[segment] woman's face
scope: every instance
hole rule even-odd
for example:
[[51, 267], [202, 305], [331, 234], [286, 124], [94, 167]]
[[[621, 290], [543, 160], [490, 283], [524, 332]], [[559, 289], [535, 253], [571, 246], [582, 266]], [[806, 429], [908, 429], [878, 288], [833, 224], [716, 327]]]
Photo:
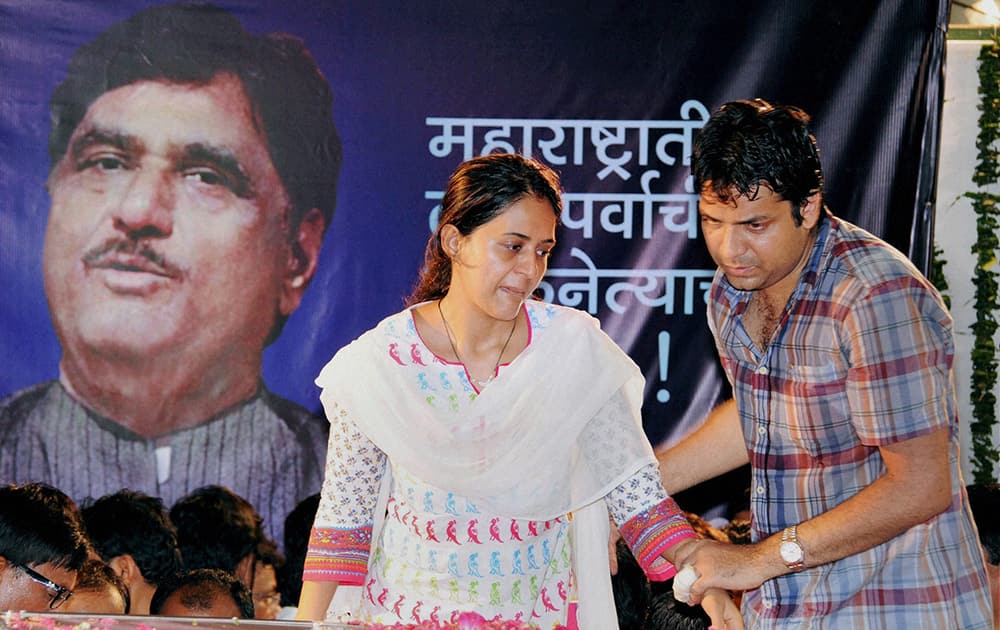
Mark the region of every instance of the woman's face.
[[491, 318], [508, 321], [516, 317], [524, 301], [535, 290], [546, 271], [549, 255], [555, 244], [556, 215], [550, 203], [537, 196], [526, 196], [514, 202], [493, 219], [477, 228], [467, 236], [463, 236], [453, 227], [442, 234], [443, 244], [452, 257], [452, 278], [449, 292], [450, 300], [459, 298]]

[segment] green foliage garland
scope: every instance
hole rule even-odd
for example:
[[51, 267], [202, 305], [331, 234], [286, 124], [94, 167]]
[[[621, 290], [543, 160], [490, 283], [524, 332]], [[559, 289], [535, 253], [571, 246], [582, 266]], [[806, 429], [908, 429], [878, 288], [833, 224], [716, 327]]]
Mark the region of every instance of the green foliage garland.
[[[992, 269], [997, 264], [997, 255], [1000, 244], [997, 233], [1000, 226], [1000, 195], [979, 191], [967, 193], [977, 217], [977, 239], [971, 250], [977, 257], [974, 275], [976, 321], [971, 327], [974, 334], [972, 354], [971, 402], [974, 421], [971, 425], [973, 471], [974, 481], [978, 483], [992, 483], [996, 481], [993, 471], [1000, 458], [1000, 452], [993, 443], [992, 436], [997, 421], [995, 389], [998, 363], [994, 337], [998, 325], [994, 314], [999, 309], [997, 276]], [[983, 47], [979, 57], [980, 130], [976, 142], [978, 163], [972, 181], [980, 187], [986, 187], [1000, 182], [1000, 37], [994, 35], [993, 40]]]
[[943, 250], [939, 247], [935, 245], [933, 249], [929, 279], [933, 285], [939, 292], [946, 306], [951, 310], [951, 301], [950, 297], [947, 293], [949, 286], [944, 271], [944, 266], [948, 263], [943, 257]]

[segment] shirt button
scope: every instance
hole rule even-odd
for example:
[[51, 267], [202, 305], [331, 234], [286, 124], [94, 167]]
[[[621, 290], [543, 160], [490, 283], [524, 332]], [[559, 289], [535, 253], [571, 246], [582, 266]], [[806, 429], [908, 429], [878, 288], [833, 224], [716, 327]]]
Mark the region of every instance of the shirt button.
[[766, 375], [770, 372], [766, 366], [761, 366], [757, 369], [757, 373], [761, 375]]
[[771, 601], [769, 600], [763, 600], [763, 607], [766, 609], [771, 609], [773, 605]]
[[765, 492], [765, 488], [762, 486], [758, 486], [756, 489], [757, 494], [759, 495], [763, 495]]
[[759, 426], [757, 429], [757, 433], [762, 436], [766, 434], [766, 428], [763, 426]]

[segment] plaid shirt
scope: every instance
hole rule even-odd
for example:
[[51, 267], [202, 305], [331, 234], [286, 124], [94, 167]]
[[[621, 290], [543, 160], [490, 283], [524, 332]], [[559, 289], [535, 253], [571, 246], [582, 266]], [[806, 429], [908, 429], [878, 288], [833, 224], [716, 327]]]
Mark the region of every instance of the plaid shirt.
[[856, 226], [829, 216], [820, 229], [812, 254], [765, 350], [757, 347], [741, 321], [752, 293], [735, 289], [717, 272], [707, 312], [720, 356], [736, 397], [752, 469], [751, 501], [754, 542], [825, 512], [858, 493], [886, 472], [878, 447], [928, 434], [945, 426], [951, 429], [952, 505], [941, 514], [876, 547], [835, 562], [774, 578], [745, 596], [742, 609], [749, 628], [990, 628], [991, 620], [988, 584], [981, 550], [971, 518], [959, 463], [959, 441], [952, 369], [954, 354], [951, 318], [934, 288], [898, 251]]

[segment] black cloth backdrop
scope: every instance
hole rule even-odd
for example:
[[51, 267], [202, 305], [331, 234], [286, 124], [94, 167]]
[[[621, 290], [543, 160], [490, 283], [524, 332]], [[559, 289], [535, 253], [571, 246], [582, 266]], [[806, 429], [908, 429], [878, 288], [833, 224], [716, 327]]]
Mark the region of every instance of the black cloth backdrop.
[[[707, 115], [728, 100], [756, 97], [802, 107], [812, 115], [825, 169], [827, 202], [833, 212], [881, 235], [926, 269], [931, 244], [947, 0], [884, 0], [871, 2], [679, 0], [651, 2], [521, 2], [245, 0], [219, 3], [239, 15], [250, 32], [286, 31], [304, 39], [334, 89], [337, 122], [345, 148], [338, 207], [324, 245], [318, 276], [279, 340], [265, 352], [264, 380], [274, 392], [319, 411], [313, 378], [335, 350], [401, 306], [414, 281], [445, 178], [463, 158], [499, 147], [533, 154], [561, 172], [567, 199], [558, 247], [542, 290], [548, 299], [591, 311], [647, 375], [644, 426], [653, 444], [663, 444], [690, 431], [727, 392], [704, 316], [704, 296], [713, 266], [699, 239], [689, 166], [690, 142]], [[52, 331], [41, 280], [42, 242], [49, 201], [43, 185], [47, 170], [48, 99], [74, 49], [111, 23], [153, 3], [139, 0], [0, 0], [0, 353], [0, 396], [56, 376], [60, 349]]]

